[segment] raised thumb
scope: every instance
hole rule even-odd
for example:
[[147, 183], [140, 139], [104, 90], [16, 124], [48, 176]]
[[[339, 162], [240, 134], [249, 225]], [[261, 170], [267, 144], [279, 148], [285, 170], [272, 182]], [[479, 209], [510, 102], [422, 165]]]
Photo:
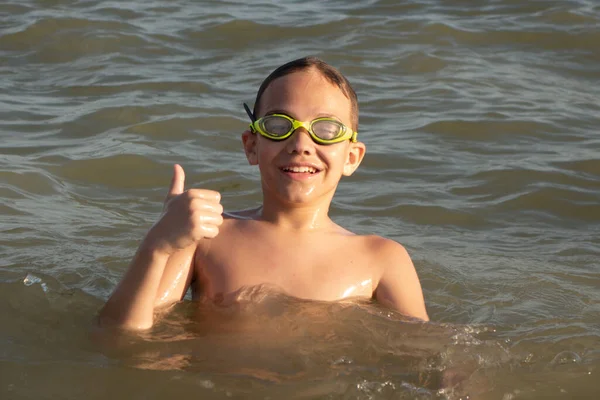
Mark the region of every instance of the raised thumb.
[[174, 167], [173, 177], [170, 185], [168, 194], [166, 199], [169, 199], [183, 193], [184, 189], [185, 175], [183, 168], [179, 164], [175, 164]]

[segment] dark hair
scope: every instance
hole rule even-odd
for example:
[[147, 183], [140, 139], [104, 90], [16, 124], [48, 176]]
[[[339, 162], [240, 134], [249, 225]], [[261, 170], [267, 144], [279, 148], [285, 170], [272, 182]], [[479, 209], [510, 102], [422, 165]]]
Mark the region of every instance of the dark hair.
[[271, 82], [278, 78], [285, 76], [294, 72], [301, 71], [314, 68], [321, 73], [324, 78], [332, 84], [338, 87], [346, 97], [350, 100], [351, 106], [351, 126], [354, 131], [358, 131], [358, 100], [355, 92], [346, 78], [336, 69], [320, 59], [316, 57], [304, 57], [289, 62], [279, 67], [270, 74], [262, 83], [257, 93], [253, 112], [256, 117], [260, 106], [260, 99]]

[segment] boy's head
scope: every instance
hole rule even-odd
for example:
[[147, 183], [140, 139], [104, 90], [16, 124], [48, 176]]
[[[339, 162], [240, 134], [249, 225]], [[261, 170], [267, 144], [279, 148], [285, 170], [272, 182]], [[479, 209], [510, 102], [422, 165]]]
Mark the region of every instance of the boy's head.
[[357, 95], [346, 78], [338, 70], [316, 57], [304, 57], [289, 62], [279, 67], [270, 74], [262, 83], [258, 91], [254, 105], [253, 113], [256, 118], [261, 117], [261, 99], [265, 91], [274, 80], [295, 72], [313, 69], [317, 71], [331, 84], [337, 86], [340, 90], [350, 102], [351, 127], [354, 131], [358, 131], [358, 104]]
[[359, 165], [365, 153], [366, 145], [356, 140], [355, 128], [358, 123], [358, 113], [355, 93], [346, 79], [336, 70], [316, 58], [303, 58], [286, 64], [278, 68], [265, 79], [258, 92], [254, 112], [246, 109], [252, 121], [251, 127], [242, 134], [242, 140], [247, 158], [251, 165], [259, 165], [264, 198], [276, 198], [287, 204], [295, 203], [330, 202], [341, 177], [351, 175]]

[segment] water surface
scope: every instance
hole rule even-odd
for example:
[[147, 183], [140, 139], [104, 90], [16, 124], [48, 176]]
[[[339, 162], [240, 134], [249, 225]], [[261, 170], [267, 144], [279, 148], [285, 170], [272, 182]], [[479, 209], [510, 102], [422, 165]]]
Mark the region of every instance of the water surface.
[[[600, 4], [587, 0], [518, 2], [512, 1], [445, 2], [436, 0], [384, 1], [197, 2], [181, 0], [157, 2], [10, 0], [0, 3], [0, 210], [0, 392], [3, 398], [159, 398], [200, 395], [204, 398], [328, 398], [332, 399], [447, 398], [525, 399], [598, 398], [600, 355], [600, 174]], [[358, 173], [341, 183], [332, 208], [333, 219], [354, 232], [379, 234], [400, 241], [410, 252], [420, 275], [432, 324], [416, 324], [374, 305], [358, 303], [327, 304], [299, 301], [268, 291], [234, 309], [217, 309], [187, 302], [179, 305], [151, 332], [106, 343], [93, 335], [93, 318], [121, 277], [142, 236], [159, 215], [174, 162], [183, 164], [189, 184], [221, 191], [226, 210], [245, 208], [261, 203], [258, 171], [245, 163], [239, 136], [248, 124], [241, 102], [251, 103], [263, 78], [279, 64], [307, 54], [320, 56], [346, 74], [360, 96], [360, 138], [369, 148]]]

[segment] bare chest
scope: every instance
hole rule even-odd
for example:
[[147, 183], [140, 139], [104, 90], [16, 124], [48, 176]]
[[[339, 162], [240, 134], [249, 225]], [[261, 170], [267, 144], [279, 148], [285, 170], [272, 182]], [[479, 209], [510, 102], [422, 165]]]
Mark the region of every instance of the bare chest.
[[265, 284], [275, 286], [292, 296], [308, 299], [329, 301], [352, 297], [371, 297], [373, 289], [373, 275], [368, 258], [355, 237], [341, 237], [322, 235], [296, 237], [273, 235], [245, 235], [234, 232], [229, 234], [220, 235], [202, 249], [197, 252], [195, 265], [196, 271], [196, 290], [211, 298], [215, 298], [229, 295], [244, 288]]

